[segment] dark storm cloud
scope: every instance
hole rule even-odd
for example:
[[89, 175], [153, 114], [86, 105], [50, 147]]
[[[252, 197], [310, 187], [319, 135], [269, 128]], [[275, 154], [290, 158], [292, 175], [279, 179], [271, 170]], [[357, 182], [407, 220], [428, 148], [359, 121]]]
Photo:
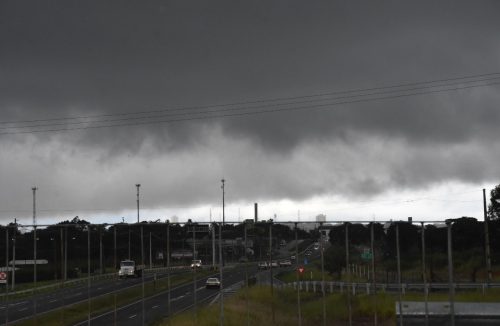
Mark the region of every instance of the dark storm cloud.
[[[3, 121], [27, 120], [122, 113], [323, 93], [333, 91], [382, 86], [500, 71], [499, 3], [495, 1], [388, 1], [382, 2], [304, 1], [269, 1], [253, 2], [232, 0], [215, 2], [163, 1], [134, 2], [112, 1], [3, 1], [0, 5], [0, 107]], [[446, 93], [336, 106], [325, 109], [315, 109], [233, 118], [120, 128], [106, 128], [75, 132], [0, 136], [3, 149], [25, 142], [34, 148], [42, 144], [63, 144], [58, 155], [75, 158], [87, 152], [96, 168], [115, 162], [119, 168], [134, 170], [133, 166], [123, 167], [118, 159], [138, 160], [141, 154], [152, 160], [190, 153], [200, 164], [185, 164], [196, 170], [207, 157], [213, 166], [195, 174], [194, 180], [207, 177], [202, 173], [231, 174], [246, 189], [238, 197], [264, 196], [268, 198], [307, 198], [317, 194], [362, 191], [372, 194], [394, 187], [421, 187], [440, 180], [482, 181], [488, 176], [473, 171], [490, 171], [490, 162], [468, 158], [461, 163], [436, 155], [443, 165], [453, 164], [442, 170], [430, 163], [433, 154], [454, 146], [467, 147], [478, 156], [491, 155], [477, 150], [478, 143], [485, 152], [498, 136], [498, 124], [500, 120], [498, 85]], [[381, 152], [366, 154], [380, 165], [387, 164], [375, 177], [370, 174], [368, 164], [358, 167], [355, 172], [343, 167], [352, 165], [338, 151], [354, 160], [364, 160], [365, 144], [373, 141], [377, 144], [388, 142], [393, 159]], [[317, 155], [330, 146], [333, 151], [324, 160], [345, 173], [329, 172], [328, 178], [318, 174], [313, 182], [307, 176], [329, 168], [317, 162], [312, 165], [303, 155]], [[207, 189], [188, 188], [185, 182], [185, 193], [178, 194], [172, 201], [202, 202], [210, 197]], [[239, 142], [248, 150], [235, 157], [223, 155], [240, 147]], [[250, 160], [254, 164], [241, 172], [241, 165]], [[256, 177], [269, 181], [264, 184], [251, 183]], [[218, 162], [211, 154], [226, 158], [225, 162]], [[221, 146], [221, 139], [231, 139], [232, 143]], [[287, 162], [282, 173], [278, 173], [283, 160]], [[340, 177], [342, 186], [331, 186]], [[318, 150], [309, 153], [308, 145]]]

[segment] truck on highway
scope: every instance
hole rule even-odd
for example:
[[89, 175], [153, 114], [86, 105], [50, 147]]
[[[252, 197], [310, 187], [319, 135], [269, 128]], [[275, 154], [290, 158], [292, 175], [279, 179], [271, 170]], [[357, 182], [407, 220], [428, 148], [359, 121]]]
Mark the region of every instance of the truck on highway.
[[120, 263], [120, 268], [118, 274], [119, 278], [134, 277], [141, 277], [144, 269], [144, 265], [136, 265], [135, 261], [131, 260], [122, 260]]

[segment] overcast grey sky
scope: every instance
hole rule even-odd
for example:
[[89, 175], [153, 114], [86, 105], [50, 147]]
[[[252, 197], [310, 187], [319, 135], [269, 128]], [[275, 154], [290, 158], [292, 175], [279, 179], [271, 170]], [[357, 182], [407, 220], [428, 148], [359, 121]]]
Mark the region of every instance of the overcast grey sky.
[[[122, 215], [133, 220], [135, 205], [135, 183], [142, 183], [141, 195], [145, 218], [207, 218], [211, 206], [217, 218], [221, 197], [220, 178], [227, 178], [227, 197], [233, 217], [241, 207], [248, 216], [255, 201], [261, 203], [264, 214], [293, 215], [300, 209], [306, 219], [324, 212], [330, 218], [404, 218], [411, 215], [423, 218], [440, 218], [466, 215], [481, 216], [481, 188], [500, 183], [499, 105], [499, 75], [488, 75], [488, 85], [451, 91], [333, 105], [329, 102], [313, 102], [317, 97], [300, 97], [300, 109], [216, 119], [217, 113], [210, 113], [211, 119], [158, 123], [149, 122], [173, 119], [163, 115], [175, 112], [178, 118], [192, 118], [193, 107], [314, 95], [356, 89], [363, 89], [500, 72], [499, 1], [93, 1], [17, 1], [0, 1], [0, 222], [7, 222], [16, 217], [28, 222], [31, 215], [31, 186], [37, 185], [39, 214], [46, 222], [79, 216], [91, 220], [114, 220]], [[402, 203], [427, 196], [436, 202], [432, 205], [424, 199], [410, 208], [404, 205], [369, 206], [364, 201], [389, 202], [397, 197]], [[92, 120], [139, 119], [97, 124], [87, 119], [63, 120], [83, 116], [101, 116]], [[115, 123], [146, 123], [133, 126], [94, 128]], [[32, 132], [47, 129], [83, 128], [91, 129], [50, 132]], [[258, 111], [271, 101], [244, 105]], [[445, 201], [447, 193], [454, 193], [458, 205]], [[227, 109], [226, 114], [239, 106], [214, 106], [213, 110]], [[127, 114], [171, 109], [178, 110], [136, 115]], [[470, 207], [459, 204], [479, 200]], [[40, 124], [57, 124], [40, 128]]]

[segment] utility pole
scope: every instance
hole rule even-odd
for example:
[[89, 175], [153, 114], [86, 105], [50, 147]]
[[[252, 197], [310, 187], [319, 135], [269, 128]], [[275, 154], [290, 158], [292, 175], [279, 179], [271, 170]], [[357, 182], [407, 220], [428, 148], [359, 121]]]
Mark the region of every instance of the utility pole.
[[141, 325], [145, 325], [145, 306], [144, 299], [145, 301], [145, 296], [144, 271], [145, 266], [144, 251], [144, 241], [143, 232], [143, 228], [142, 224], [140, 228], [141, 246], [141, 262], [143, 270], [141, 272], [141, 284], [142, 288], [141, 307], [142, 311], [141, 315], [142, 321]]
[[352, 326], [352, 309], [350, 291], [350, 287], [352, 286], [351, 281], [351, 270], [349, 264], [350, 266], [349, 247], [349, 224], [345, 222], [345, 237], [346, 257], [346, 261], [347, 283], [346, 291], [347, 289], [348, 312], [349, 322], [349, 326]]
[[298, 240], [298, 224], [296, 221], [295, 226], [295, 251], [296, 249], [295, 258], [296, 271], [297, 289], [297, 296], [298, 316], [298, 325], [301, 326], [302, 324], [301, 309], [300, 288], [300, 286], [301, 288], [299, 270], [298, 272], [299, 267], [298, 263], [299, 261]]
[[[36, 223], [36, 193], [37, 187], [33, 187], [32, 189], [33, 193], [33, 224], [34, 246], [34, 286], [33, 293], [35, 293], [37, 286], [37, 244]], [[37, 302], [36, 297], [33, 302], [34, 302], [34, 312], [35, 324], [37, 324]]]
[[90, 326], [91, 322], [91, 304], [90, 295], [91, 279], [90, 277], [91, 259], [90, 243], [91, 237], [91, 226], [87, 225], [88, 234], [87, 235], [87, 310], [88, 308], [87, 317], [87, 325]]
[[131, 258], [131, 236], [130, 223], [128, 226], [128, 260], [132, 259]]
[[216, 264], [216, 248], [215, 244], [216, 230], [216, 224], [214, 223], [212, 223], [212, 266], [213, 270], [215, 270]]
[[193, 309], [195, 325], [197, 324], [197, 268], [195, 260], [196, 260], [196, 225], [192, 223], [192, 228], [193, 236], [192, 240], [193, 240], [193, 288], [193, 295], [194, 303], [193, 305], [194, 309]]
[[[7, 267], [9, 264], [9, 232], [8, 227], [5, 227], [6, 236], [5, 237], [6, 241], [5, 248], [5, 255], [6, 259], [5, 263]], [[5, 325], [8, 325], [9, 317], [9, 304], [7, 301], [6, 308], [5, 321]], [[9, 297], [9, 287], [7, 282], [5, 289], [6, 300], [8, 301]]]
[[247, 318], [246, 317], [247, 322], [247, 326], [249, 326], [250, 321], [249, 310], [249, 303], [248, 292], [249, 288], [248, 269], [248, 265], [247, 244], [247, 224], [248, 224], [245, 220], [244, 225], [244, 247], [245, 267], [245, 295]]
[[451, 221], [447, 221], [447, 226], [448, 260], [448, 274], [449, 292], [449, 296], [450, 316], [451, 326], [455, 326], [455, 314], [454, 303], [455, 291], [453, 281], [453, 273], [452, 242], [452, 225]]
[[33, 225], [34, 227], [37, 223], [36, 218], [36, 191], [38, 188], [36, 187], [32, 187], [33, 197]]
[[373, 292], [374, 308], [375, 306], [374, 313], [374, 326], [377, 326], [378, 322], [377, 309], [377, 296], [376, 279], [375, 258], [375, 248], [374, 244], [375, 240], [374, 233], [374, 222], [370, 223], [370, 234], [371, 250], [372, 258], [371, 256], [372, 278]]
[[270, 275], [271, 295], [271, 301], [272, 315], [273, 325], [275, 322], [275, 318], [274, 297], [274, 287], [273, 276], [272, 255], [272, 228], [273, 222], [274, 221], [270, 220], [269, 229], [269, 247], [270, 267]]
[[323, 222], [320, 222], [320, 230], [319, 228], [320, 234], [320, 240], [321, 260], [321, 265], [322, 281], [321, 285], [322, 289], [322, 298], [323, 318], [323, 326], [326, 326], [326, 309], [325, 288], [325, 283], [324, 262], [324, 251], [323, 234], [322, 230], [323, 224]]
[[222, 184], [221, 188], [222, 190], [222, 203], [223, 211], [222, 209], [223, 215], [223, 221], [222, 225], [226, 224], [225, 223], [225, 179], [223, 179], [221, 180]]
[[399, 223], [396, 223], [396, 237], [397, 269], [398, 284], [399, 290], [399, 300], [398, 304], [399, 312], [399, 324], [402, 326], [404, 325], [403, 321], [402, 300], [402, 285], [400, 255], [399, 231]]
[[17, 219], [15, 219], [15, 225], [13, 237], [13, 257], [12, 281], [11, 288], [13, 292], [15, 289], [15, 279], [16, 261], [16, 243], [17, 225]]
[[113, 270], [116, 270], [117, 266], [117, 232], [116, 230], [117, 226], [115, 225], [113, 226], [114, 232], [114, 261]]
[[137, 223], [141, 222], [140, 221], [139, 212], [139, 189], [141, 185], [140, 184], [136, 184], [137, 192]]
[[171, 315], [171, 297], [170, 268], [170, 223], [171, 222], [167, 221], [167, 284], [168, 288], [167, 303], [167, 311], [168, 319], [170, 322]]
[[223, 289], [224, 291], [223, 274], [223, 269], [222, 248], [222, 226], [223, 225], [219, 224], [219, 258], [220, 288], [219, 292], [220, 306], [220, 311], [219, 326], [225, 325], [224, 324], [224, 294]]
[[100, 244], [99, 250], [99, 254], [100, 274], [103, 274], [103, 256], [102, 239], [102, 226], [99, 226], [99, 246]]
[[425, 304], [424, 302], [425, 308], [425, 325], [428, 326], [429, 324], [428, 298], [428, 288], [427, 284], [426, 265], [426, 256], [425, 235], [425, 227], [423, 222], [421, 222], [421, 230], [422, 258], [422, 276], [424, 288], [424, 298]]
[[69, 227], [65, 226], [65, 235], [64, 242], [65, 240], [64, 258], [64, 281], [67, 281], [67, 261], [68, 245], [67, 240], [68, 242], [68, 228]]
[[488, 281], [488, 285], [491, 283], [492, 279], [491, 258], [490, 251], [489, 230], [489, 218], [487, 213], [486, 198], [486, 193], [484, 188], [483, 191], [483, 199], [484, 221], [485, 244], [486, 264]]
[[150, 269], [152, 269], [152, 235], [150, 231], [149, 233], [149, 261]]

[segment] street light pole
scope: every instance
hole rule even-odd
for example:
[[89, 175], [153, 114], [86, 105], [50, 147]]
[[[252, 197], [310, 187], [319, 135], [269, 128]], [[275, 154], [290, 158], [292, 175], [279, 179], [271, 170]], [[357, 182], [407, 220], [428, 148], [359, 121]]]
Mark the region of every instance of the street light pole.
[[222, 201], [223, 211], [222, 209], [223, 217], [223, 221], [222, 225], [226, 224], [225, 223], [225, 179], [223, 179], [221, 180], [222, 184], [221, 188], [222, 190]]
[[139, 215], [139, 189], [141, 185], [140, 184], [136, 184], [137, 192], [137, 222], [138, 224], [140, 220]]
[[485, 189], [483, 189], [483, 201], [484, 219], [484, 223], [485, 243], [485, 247], [486, 263], [488, 282], [488, 286], [491, 282], [492, 278], [491, 259], [490, 251], [489, 232], [489, 218], [487, 213]]

